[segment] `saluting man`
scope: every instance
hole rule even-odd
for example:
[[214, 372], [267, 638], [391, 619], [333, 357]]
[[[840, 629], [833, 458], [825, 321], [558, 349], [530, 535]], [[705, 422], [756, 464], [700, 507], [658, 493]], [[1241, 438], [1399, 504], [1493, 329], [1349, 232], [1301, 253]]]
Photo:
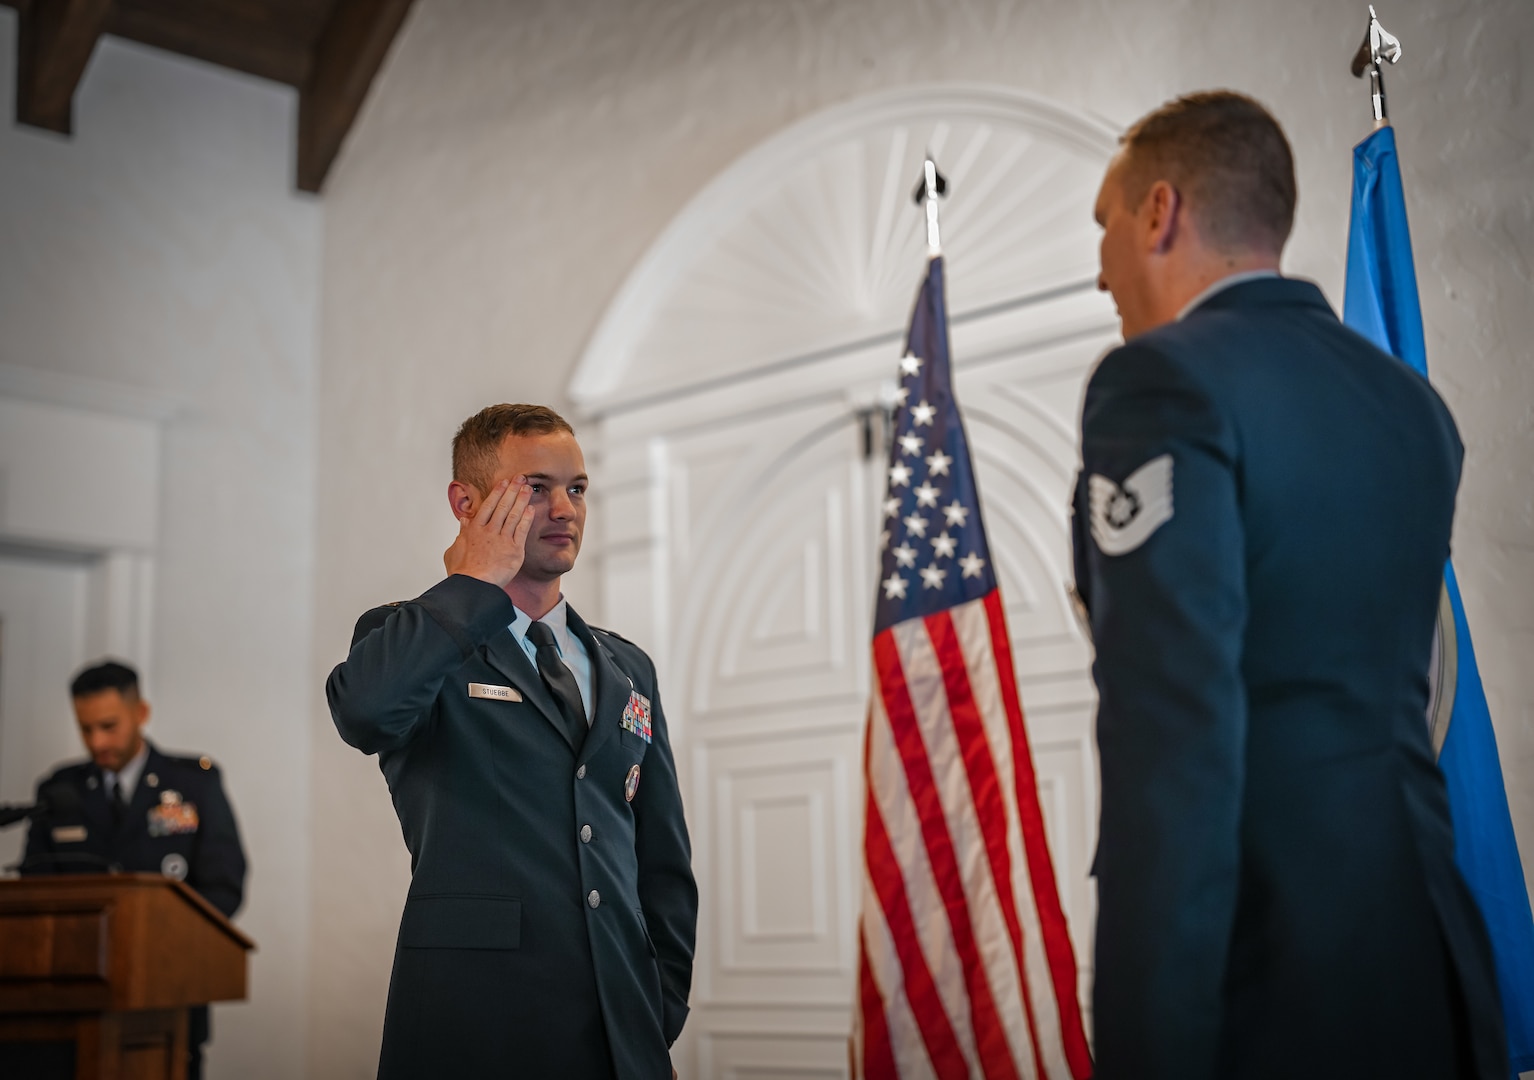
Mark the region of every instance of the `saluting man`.
[[698, 901], [677, 778], [652, 662], [635, 644], [584, 622], [560, 595], [561, 576], [573, 568], [584, 533], [588, 477], [571, 425], [546, 407], [507, 404], [487, 408], [464, 422], [454, 439], [448, 500], [461, 531], [443, 558], [449, 576], [416, 599], [371, 610], [359, 619], [349, 657], [328, 677], [327, 696], [341, 738], [365, 753], [378, 754], [411, 856], [412, 878], [398, 936], [378, 1074], [381, 1080], [418, 1080], [434, 1076], [660, 1080], [673, 1075], [668, 1053], [687, 1016]]
[[1506, 1078], [1508, 1068], [1489, 944], [1477, 908], [1454, 864], [1449, 808], [1426, 728], [1430, 650], [1463, 453], [1450, 413], [1425, 379], [1341, 325], [1316, 286], [1277, 274], [1297, 201], [1292, 156], [1280, 127], [1257, 102], [1218, 91], [1174, 100], [1131, 126], [1104, 179], [1095, 209], [1102, 230], [1100, 287], [1113, 293], [1126, 341], [1097, 367], [1084, 397], [1082, 467], [1074, 502], [1075, 572], [1095, 640], [1101, 791], [1094, 1021], [1098, 1080], [1243, 1078]]
[[[222, 787], [219, 770], [208, 757], [165, 755], [142, 735], [152, 710], [140, 693], [137, 672], [125, 664], [105, 660], [78, 673], [70, 688], [79, 731], [91, 760], [62, 767], [38, 785], [39, 803], [60, 786], [71, 790], [70, 811], [35, 817], [28, 834], [22, 874], [130, 872], [153, 872], [184, 881], [228, 918], [240, 908], [247, 865], [233, 813]], [[201, 1076], [203, 1048], [210, 1034], [209, 1008], [201, 1005], [189, 1010], [188, 1078], [194, 1080]]]

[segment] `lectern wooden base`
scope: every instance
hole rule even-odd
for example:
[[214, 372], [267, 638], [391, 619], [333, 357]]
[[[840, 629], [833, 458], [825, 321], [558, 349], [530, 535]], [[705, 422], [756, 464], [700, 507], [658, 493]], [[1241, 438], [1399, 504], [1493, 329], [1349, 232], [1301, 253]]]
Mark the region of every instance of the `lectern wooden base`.
[[0, 1018], [0, 1076], [44, 1080], [88, 1080], [110, 1077], [120, 1080], [185, 1080], [187, 1049], [187, 1009], [138, 1011], [84, 1016], [63, 1014]]
[[37, 877], [0, 881], [0, 1077], [48, 1080], [185, 1080], [189, 1006], [245, 997], [247, 951], [254, 945], [186, 885], [155, 874]]

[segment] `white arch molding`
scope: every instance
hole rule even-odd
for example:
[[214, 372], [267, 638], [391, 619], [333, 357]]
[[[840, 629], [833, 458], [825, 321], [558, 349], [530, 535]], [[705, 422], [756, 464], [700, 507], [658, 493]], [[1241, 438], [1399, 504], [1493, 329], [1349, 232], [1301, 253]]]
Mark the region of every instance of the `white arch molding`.
[[675, 1057], [684, 1078], [764, 1068], [822, 1076], [845, 1068], [861, 870], [861, 730], [866, 703], [882, 454], [864, 461], [857, 415], [891, 379], [925, 257], [924, 221], [910, 197], [928, 148], [951, 182], [942, 217], [959, 400], [972, 406], [967, 426], [1004, 595], [1057, 873], [1085, 971], [1094, 908], [1086, 874], [1097, 814], [1087, 650], [1064, 595], [1070, 572], [1066, 515], [1081, 389], [1089, 367], [1118, 332], [1111, 308], [1095, 291], [1097, 233], [1090, 206], [1117, 135], [1101, 123], [1024, 93], [988, 85], [907, 87], [837, 106], [798, 123], [749, 152], [702, 189], [636, 265], [600, 323], [569, 387], [596, 470], [591, 558], [600, 563], [604, 618], [655, 655], [683, 783], [702, 898], [692, 1017]]

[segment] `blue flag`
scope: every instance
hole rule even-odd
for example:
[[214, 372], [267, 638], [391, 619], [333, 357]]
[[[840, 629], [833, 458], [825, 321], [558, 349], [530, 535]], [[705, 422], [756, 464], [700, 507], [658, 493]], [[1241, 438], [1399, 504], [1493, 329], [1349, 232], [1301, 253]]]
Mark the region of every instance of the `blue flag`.
[[[1507, 802], [1495, 737], [1452, 564], [1445, 567], [1445, 587], [1453, 618], [1453, 628], [1444, 625], [1440, 642], [1455, 655], [1445, 657], [1440, 670], [1454, 673], [1440, 682], [1445, 696], [1452, 694], [1452, 705], [1438, 760], [1445, 776], [1455, 832], [1457, 864], [1479, 904], [1492, 941], [1514, 1072], [1534, 1069], [1534, 919]], [[1384, 125], [1355, 147], [1353, 192], [1344, 306], [1345, 323], [1426, 376], [1425, 341], [1393, 128]]]

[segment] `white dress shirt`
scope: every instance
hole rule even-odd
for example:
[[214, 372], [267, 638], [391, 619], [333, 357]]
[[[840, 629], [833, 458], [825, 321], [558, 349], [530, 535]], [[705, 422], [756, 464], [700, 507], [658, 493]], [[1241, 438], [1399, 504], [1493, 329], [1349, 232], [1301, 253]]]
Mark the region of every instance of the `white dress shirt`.
[[114, 790], [118, 787], [122, 787], [124, 804], [131, 802], [136, 786], [146, 764], [149, 753], [149, 747], [147, 741], [142, 744], [139, 752], [117, 772], [103, 770], [104, 779], [108, 801], [112, 801]]
[[[569, 629], [567, 616], [568, 602], [562, 597], [557, 605], [539, 620], [551, 629], [562, 660], [573, 674], [581, 697], [588, 726], [594, 721], [594, 702], [591, 661], [584, 643]], [[514, 638], [536, 668], [536, 646], [526, 638], [526, 632], [533, 619], [517, 607], [515, 620], [509, 625]]]

